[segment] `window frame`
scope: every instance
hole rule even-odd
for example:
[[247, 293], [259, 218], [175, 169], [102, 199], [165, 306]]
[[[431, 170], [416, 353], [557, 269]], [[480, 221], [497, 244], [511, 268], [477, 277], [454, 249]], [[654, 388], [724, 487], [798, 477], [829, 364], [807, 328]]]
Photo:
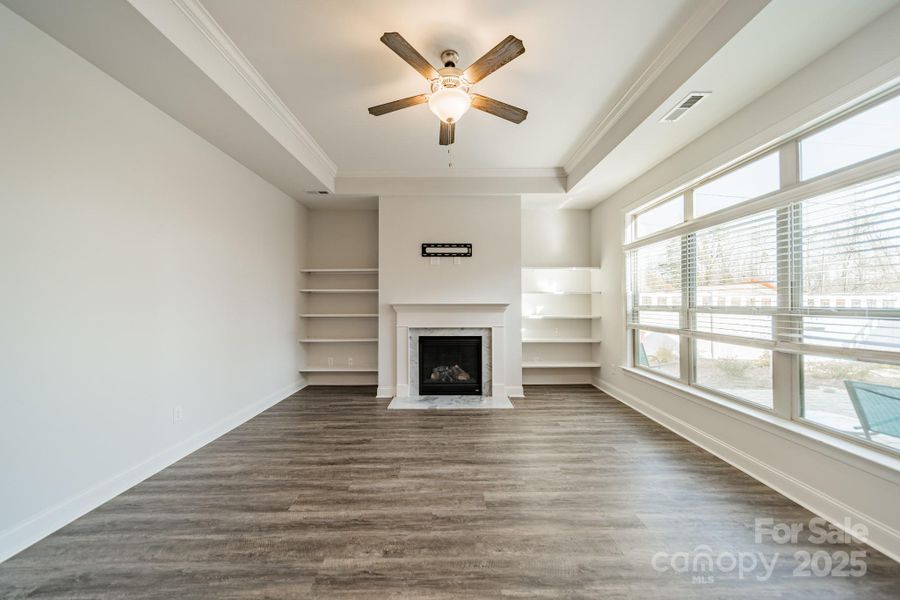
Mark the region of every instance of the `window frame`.
[[[692, 184], [690, 188], [692, 198], [690, 215], [686, 214], [686, 218], [697, 219], [720, 212], [729, 208], [738, 206], [750, 203], [757, 199], [768, 195], [785, 187], [782, 179], [778, 188], [772, 192], [752, 197], [719, 210], [708, 212], [698, 216], [694, 214], [694, 207], [693, 196], [695, 189], [703, 187], [717, 180], [725, 177], [751, 164], [761, 160], [771, 155], [780, 154], [780, 147], [776, 147], [760, 151], [749, 156], [730, 166], [723, 170], [711, 174]], [[779, 169], [783, 170], [783, 165], [779, 159]]]
[[[637, 210], [630, 213], [628, 219], [627, 237], [628, 241], [636, 241], [668, 230], [675, 226], [683, 224], [687, 219], [689, 214], [687, 209], [688, 201], [685, 191], [666, 195], [662, 198], [643, 205]], [[637, 232], [638, 228], [637, 220], [641, 216], [671, 201], [677, 200], [681, 196], [685, 196], [683, 200], [683, 218], [680, 224], [662, 229], [646, 236], [638, 236]]]
[[852, 118], [872, 108], [900, 97], [900, 92], [895, 88], [856, 103], [851, 107], [836, 114], [826, 118], [806, 128], [801, 132], [791, 137], [791, 141], [797, 142], [797, 181], [809, 181], [851, 168], [861, 164], [893, 153], [900, 152], [900, 149], [884, 153], [805, 179], [801, 179], [801, 152], [800, 143], [804, 140], [817, 134], [839, 123]]
[[[900, 95], [900, 87], [857, 104], [848, 110], [818, 122], [787, 138], [770, 145], [625, 213], [627, 233], [623, 247], [626, 264], [626, 301], [625, 305], [626, 343], [625, 367], [647, 373], [652, 377], [700, 392], [703, 398], [720, 398], [842, 439], [893, 457], [900, 455], [900, 450], [859, 437], [806, 418], [803, 413], [803, 355], [815, 355], [888, 364], [900, 364], [900, 351], [824, 347], [791, 340], [790, 333], [804, 316], [862, 313], [900, 318], [900, 308], [834, 307], [802, 307], [803, 280], [802, 265], [802, 201], [858, 184], [900, 174], [900, 149], [887, 152], [808, 179], [801, 179], [800, 142], [813, 134]], [[753, 314], [772, 314], [773, 341], [748, 339], [729, 335], [697, 332], [695, 326], [697, 291], [696, 264], [686, 264], [684, 253], [692, 243], [696, 244], [696, 232], [770, 209], [776, 209], [777, 298], [775, 307], [762, 307]], [[635, 265], [627, 263], [630, 250], [676, 237], [682, 240], [681, 304], [678, 308], [680, 326], [677, 330], [641, 325], [632, 321], [633, 311], [638, 308]], [[772, 408], [696, 383], [697, 339], [766, 348], [772, 351]], [[779, 155], [779, 188], [770, 193], [694, 218], [693, 211], [693, 190], [773, 152]], [[638, 359], [639, 331], [655, 330], [679, 336], [680, 377], [675, 377], [640, 365]], [[636, 216], [679, 196], [684, 196], [684, 217], [681, 223], [637, 239]], [[716, 312], [705, 307], [701, 312]], [[696, 251], [686, 255], [696, 257]]]

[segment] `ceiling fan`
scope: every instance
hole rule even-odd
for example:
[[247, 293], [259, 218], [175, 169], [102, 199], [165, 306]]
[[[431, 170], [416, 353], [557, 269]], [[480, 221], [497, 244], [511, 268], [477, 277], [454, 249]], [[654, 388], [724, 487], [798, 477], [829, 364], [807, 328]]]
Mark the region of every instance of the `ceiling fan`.
[[456, 123], [471, 107], [519, 124], [528, 116], [525, 110], [470, 91], [472, 86], [523, 53], [525, 49], [522, 40], [510, 35], [463, 71], [456, 67], [460, 57], [455, 50], [445, 50], [441, 55], [442, 68], [436, 69], [397, 32], [387, 32], [379, 39], [430, 82], [430, 94], [421, 94], [397, 100], [369, 108], [368, 113], [378, 116], [427, 102], [431, 110], [440, 120], [439, 145], [454, 144]]

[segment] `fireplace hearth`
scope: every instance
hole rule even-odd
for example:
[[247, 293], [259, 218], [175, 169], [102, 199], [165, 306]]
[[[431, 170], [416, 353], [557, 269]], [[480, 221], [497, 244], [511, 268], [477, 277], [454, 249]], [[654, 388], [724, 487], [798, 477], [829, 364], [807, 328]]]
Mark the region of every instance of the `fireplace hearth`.
[[481, 353], [483, 339], [479, 336], [420, 336], [418, 352], [419, 372], [419, 395], [482, 395]]

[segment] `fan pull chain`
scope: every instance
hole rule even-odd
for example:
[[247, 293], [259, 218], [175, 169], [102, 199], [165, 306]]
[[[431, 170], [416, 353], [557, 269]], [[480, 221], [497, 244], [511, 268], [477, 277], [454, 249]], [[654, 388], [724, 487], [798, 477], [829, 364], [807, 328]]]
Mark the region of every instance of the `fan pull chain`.
[[452, 168], [453, 166], [452, 157], [452, 153], [451, 148], [452, 150], [452, 145], [448, 145], [447, 147], [448, 157], [448, 168]]

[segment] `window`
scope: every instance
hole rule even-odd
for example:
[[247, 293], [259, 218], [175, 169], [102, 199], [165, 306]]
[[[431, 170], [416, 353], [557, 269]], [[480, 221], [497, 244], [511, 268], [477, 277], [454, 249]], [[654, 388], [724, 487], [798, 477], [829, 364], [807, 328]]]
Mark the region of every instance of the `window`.
[[642, 327], [636, 331], [636, 338], [634, 363], [663, 374], [677, 378], [680, 374], [680, 356], [678, 330], [680, 326], [680, 316], [682, 292], [681, 287], [681, 243], [679, 238], [672, 238], [661, 242], [642, 246], [632, 254], [631, 269], [632, 291], [635, 307], [632, 313], [633, 322]]
[[895, 408], [900, 401], [900, 366], [823, 356], [808, 355], [803, 357], [803, 414], [806, 419], [853, 436], [860, 436], [900, 450], [900, 419]]
[[684, 219], [684, 196], [680, 196], [666, 201], [646, 211], [635, 216], [634, 221], [635, 228], [634, 233], [634, 238], [640, 238], [681, 223]]
[[[631, 333], [632, 365], [692, 386], [883, 448], [900, 450], [900, 151], [877, 164], [854, 168], [853, 163], [900, 147], [900, 130], [891, 134], [892, 145], [865, 142], [863, 150], [851, 150], [850, 130], [877, 142], [874, 130], [900, 124], [900, 96], [808, 136], [792, 139], [736, 169], [709, 178], [670, 200], [629, 216], [634, 238], [625, 245], [628, 276], [627, 328]], [[640, 236], [663, 231], [679, 224], [677, 231], [645, 241]], [[826, 159], [820, 146], [844, 139]], [[802, 180], [816, 170], [820, 178], [807, 184]], [[735, 207], [725, 215], [719, 210]]]
[[865, 299], [896, 300], [900, 297], [900, 196], [900, 175], [847, 188], [802, 202], [803, 304], [810, 307], [818, 300], [833, 298], [835, 306], [846, 305], [848, 299], [861, 301]]
[[802, 179], [809, 179], [888, 152], [900, 149], [900, 95], [823, 129], [801, 140], [800, 144], [801, 168]]
[[780, 184], [779, 158], [777, 153], [773, 153], [731, 171], [696, 188], [693, 195], [695, 217], [711, 213], [777, 190]]
[[773, 339], [773, 317], [776, 313], [777, 279], [776, 255], [777, 249], [776, 216], [774, 211], [766, 211], [752, 216], [698, 231], [694, 236], [693, 247], [686, 256], [695, 274], [697, 300], [691, 309], [693, 328], [697, 332], [763, 339]]
[[666, 310], [676, 310], [681, 300], [681, 245], [679, 239], [676, 238], [640, 247], [635, 253], [635, 292], [648, 307], [659, 306], [671, 307]]
[[696, 384], [732, 396], [771, 408], [773, 404], [772, 379], [772, 351], [743, 345], [736, 345], [705, 340], [696, 340]]
[[635, 362], [643, 367], [677, 378], [680, 374], [679, 339], [677, 335], [669, 334], [656, 331], [648, 331], [638, 330], [638, 338], [639, 342], [636, 347], [637, 354]]

